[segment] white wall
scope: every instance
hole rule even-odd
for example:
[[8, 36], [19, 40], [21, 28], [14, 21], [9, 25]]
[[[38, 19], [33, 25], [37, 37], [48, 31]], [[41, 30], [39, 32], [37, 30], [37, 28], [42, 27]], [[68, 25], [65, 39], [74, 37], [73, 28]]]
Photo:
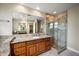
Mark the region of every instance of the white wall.
[[0, 20], [9, 20], [11, 22], [7, 22], [3, 21], [5, 22], [0, 21], [0, 35], [12, 35], [12, 25], [11, 14], [7, 12], [1, 12], [0, 10]]
[[45, 13], [40, 12], [30, 8], [24, 6], [19, 4], [9, 4], [3, 3], [5, 4], [0, 4], [0, 19], [5, 20], [10, 20], [10, 22], [5, 22], [7, 23], [3, 22], [0, 22], [0, 35], [12, 35], [12, 19], [13, 17], [20, 18], [21, 18], [20, 15], [16, 14], [18, 13], [22, 13], [29, 14], [42, 17], [45, 17]]
[[79, 51], [79, 6], [72, 8], [69, 10], [68, 11], [68, 41], [67, 39], [68, 44], [67, 42], [68, 47], [75, 51]]

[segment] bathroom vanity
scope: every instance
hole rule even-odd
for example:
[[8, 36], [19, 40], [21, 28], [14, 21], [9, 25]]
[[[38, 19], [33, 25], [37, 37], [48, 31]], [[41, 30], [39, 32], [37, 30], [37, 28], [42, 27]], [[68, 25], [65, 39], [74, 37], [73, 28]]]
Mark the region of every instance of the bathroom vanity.
[[19, 37], [16, 37], [10, 44], [10, 52], [11, 56], [33, 56], [38, 55], [51, 49], [51, 36], [45, 35], [41, 36], [37, 36], [33, 37], [26, 36], [28, 37], [25, 36], [20, 37], [22, 36]]
[[[51, 45], [53, 45], [51, 43], [54, 41], [51, 39], [52, 37], [51, 38], [52, 34], [51, 36], [45, 35], [46, 34], [45, 29], [46, 31], [46, 22], [45, 18], [37, 16], [25, 14], [23, 13], [18, 13], [16, 14], [20, 15], [24, 17], [22, 18], [13, 17], [12, 21], [13, 23], [12, 22], [13, 28], [12, 27], [13, 31], [13, 34], [15, 37], [14, 41], [13, 39], [12, 42], [10, 44], [10, 55], [15, 56], [23, 56], [21, 55], [26, 56], [32, 56], [35, 55], [33, 56], [38, 55], [42, 53], [51, 49]], [[39, 35], [36, 35], [37, 32]], [[50, 41], [52, 40], [52, 42]], [[41, 35], [42, 34], [44, 35]]]

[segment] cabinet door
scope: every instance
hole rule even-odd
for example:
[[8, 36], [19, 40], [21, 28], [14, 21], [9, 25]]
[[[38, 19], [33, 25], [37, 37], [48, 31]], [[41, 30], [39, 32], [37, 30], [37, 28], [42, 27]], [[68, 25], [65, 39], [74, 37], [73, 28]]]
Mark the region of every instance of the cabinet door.
[[14, 49], [14, 55], [17, 56], [25, 56], [26, 55], [25, 52], [25, 47], [21, 47], [21, 48]]
[[38, 53], [40, 53], [44, 52], [45, 48], [45, 42], [43, 40], [41, 43], [40, 41], [37, 45], [38, 49], [37, 47], [38, 50]]
[[25, 49], [25, 42], [20, 43], [14, 44], [14, 55], [17, 56], [21, 56], [21, 55], [25, 56], [26, 55], [25, 52], [26, 54]]
[[28, 45], [27, 48], [27, 56], [32, 56], [37, 54], [37, 45], [35, 44], [31, 45]]
[[47, 38], [45, 41], [45, 49], [48, 50], [52, 47], [51, 46], [50, 38]]

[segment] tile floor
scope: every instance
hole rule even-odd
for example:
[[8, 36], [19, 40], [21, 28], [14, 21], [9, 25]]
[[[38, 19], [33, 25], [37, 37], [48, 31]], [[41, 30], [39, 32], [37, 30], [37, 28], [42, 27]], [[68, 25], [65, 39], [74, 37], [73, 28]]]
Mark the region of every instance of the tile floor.
[[79, 54], [72, 51], [68, 49], [67, 49], [59, 54], [57, 54], [57, 50], [53, 48], [52, 49], [44, 53], [39, 55], [40, 56], [79, 56]]
[[56, 49], [52, 48], [52, 49], [46, 52], [39, 55], [40, 56], [57, 56], [58, 55]]
[[79, 56], [79, 54], [68, 49], [59, 54], [59, 56]]

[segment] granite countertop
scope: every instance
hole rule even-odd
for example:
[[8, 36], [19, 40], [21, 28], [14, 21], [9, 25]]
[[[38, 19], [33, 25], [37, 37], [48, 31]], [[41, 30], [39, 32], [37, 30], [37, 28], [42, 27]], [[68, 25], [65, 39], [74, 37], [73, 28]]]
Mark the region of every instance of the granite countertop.
[[0, 56], [8, 56], [10, 52], [10, 41], [15, 37], [13, 36], [0, 36]]
[[22, 36], [16, 36], [16, 37], [13, 42], [10, 43], [12, 43], [23, 42], [23, 41], [36, 40], [42, 38], [50, 37], [52, 36], [45, 35], [33, 36], [28, 36], [24, 35]]

